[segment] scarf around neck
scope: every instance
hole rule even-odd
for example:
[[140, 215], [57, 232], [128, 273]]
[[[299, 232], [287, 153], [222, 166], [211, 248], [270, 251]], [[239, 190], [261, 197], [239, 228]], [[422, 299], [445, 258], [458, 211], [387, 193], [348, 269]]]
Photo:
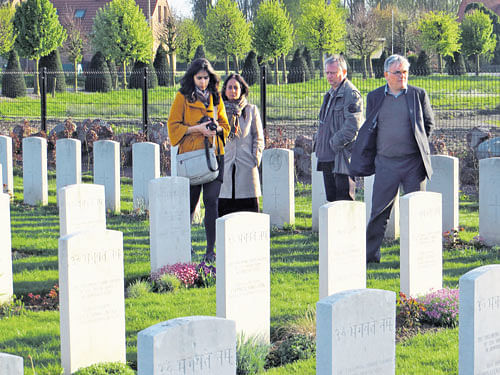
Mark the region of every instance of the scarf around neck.
[[202, 102], [205, 106], [206, 107], [208, 107], [209, 103], [210, 92], [208, 89], [202, 90], [195, 86], [195, 94], [196, 98]]
[[246, 97], [242, 96], [240, 99], [234, 100], [230, 100], [224, 101], [225, 109], [229, 119], [229, 123], [231, 126], [231, 130], [229, 135], [230, 139], [236, 135], [238, 136], [242, 133], [239, 125], [239, 117], [243, 115], [245, 119], [245, 114], [244, 110], [248, 103]]

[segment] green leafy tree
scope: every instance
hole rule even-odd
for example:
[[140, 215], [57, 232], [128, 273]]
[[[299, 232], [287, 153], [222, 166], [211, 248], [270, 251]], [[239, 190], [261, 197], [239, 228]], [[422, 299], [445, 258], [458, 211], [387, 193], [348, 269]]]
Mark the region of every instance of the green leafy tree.
[[459, 25], [456, 21], [456, 16], [442, 12], [435, 13], [431, 11], [423, 16], [419, 23], [418, 28], [421, 33], [421, 41], [424, 49], [434, 51], [438, 56], [438, 68], [440, 73], [442, 73], [443, 64], [442, 61], [443, 56], [453, 56], [453, 53], [460, 50], [460, 29]]
[[344, 42], [346, 34], [346, 27], [345, 23], [346, 11], [342, 9], [333, 1], [328, 4], [323, 0], [301, 0], [301, 6], [303, 11], [298, 23], [297, 32], [300, 41], [311, 50], [317, 51], [321, 63], [320, 70], [321, 77], [323, 77], [324, 67], [324, 53], [336, 53], [344, 50], [345, 46]]
[[77, 92], [78, 86], [78, 63], [82, 61], [84, 48], [87, 48], [88, 40], [82, 27], [81, 20], [72, 16], [73, 12], [70, 8], [61, 22], [66, 30], [68, 36], [62, 47], [68, 58], [73, 63], [74, 85], [74, 91]]
[[[252, 32], [253, 44], [259, 54], [266, 58], [274, 59], [275, 63], [275, 80], [279, 84], [278, 73], [278, 63], [279, 57], [288, 54], [293, 45], [293, 37], [294, 32], [292, 24], [282, 3], [278, 0], [266, 0], [260, 4], [254, 20]], [[286, 75], [286, 65], [282, 68]], [[286, 59], [282, 59], [285, 65]]]
[[170, 14], [164, 21], [157, 33], [157, 37], [162, 45], [163, 44], [167, 52], [168, 56], [167, 62], [169, 63], [169, 85], [174, 85], [175, 81], [176, 69], [176, 58], [178, 49], [179, 41], [178, 36], [179, 20], [174, 14]]
[[60, 56], [58, 49], [55, 49], [50, 53], [46, 56], [41, 57], [39, 64], [40, 69], [46, 68], [47, 72], [47, 92], [66, 92], [66, 86], [65, 75], [64, 73]]
[[14, 45], [15, 38], [14, 33], [13, 22], [13, 18], [15, 13], [15, 9], [9, 3], [0, 6], [0, 55], [5, 56], [9, 55]]
[[216, 55], [225, 58], [225, 68], [226, 74], [229, 74], [229, 57], [233, 56], [235, 64], [235, 70], [238, 71], [238, 57], [243, 56], [250, 50], [251, 41], [250, 32], [250, 26], [246, 21], [242, 13], [238, 8], [237, 4], [231, 0], [219, 0], [215, 8], [209, 9], [206, 21], [206, 45], [208, 49]]
[[153, 63], [156, 72], [158, 84], [161, 86], [168, 86], [169, 81], [168, 72], [168, 65], [166, 56], [166, 52], [162, 45], [160, 45], [157, 50], [154, 62]]
[[201, 31], [197, 23], [190, 19], [183, 19], [180, 23], [178, 31], [178, 53], [180, 58], [184, 60], [188, 63], [193, 59], [197, 47], [203, 44], [203, 36]]
[[[60, 23], [55, 9], [49, 0], [27, 0], [22, 2], [17, 6], [13, 23], [15, 38], [15, 47], [21, 57], [35, 60], [35, 74], [38, 76], [40, 58], [47, 55], [54, 50], [62, 45], [67, 36], [66, 32]], [[40, 94], [38, 80], [35, 78], [35, 91], [38, 96]]]
[[9, 57], [6, 69], [2, 77], [2, 95], [7, 97], [14, 98], [26, 95], [26, 84], [24, 79], [24, 75], [21, 69], [17, 52], [13, 48], [9, 53]]
[[480, 64], [479, 59], [480, 55], [486, 55], [491, 57], [497, 43], [495, 35], [493, 33], [493, 23], [489, 16], [481, 11], [477, 10], [465, 15], [461, 25], [462, 51], [468, 56], [473, 56], [475, 60], [475, 69], [476, 75], [479, 75]]
[[126, 73], [126, 64], [135, 61], [149, 62], [152, 57], [152, 51], [153, 39], [152, 34], [144, 15], [134, 0], [113, 0], [97, 11], [92, 30], [92, 43], [95, 50], [102, 52], [107, 59], [113, 59], [123, 67], [123, 88], [127, 88]]
[[465, 9], [465, 14], [475, 9], [479, 10], [488, 15], [493, 22], [493, 32], [496, 36], [497, 43], [495, 49], [494, 53], [493, 64], [500, 64], [500, 16], [490, 9], [484, 6], [484, 4], [476, 2], [474, 2], [467, 5]]

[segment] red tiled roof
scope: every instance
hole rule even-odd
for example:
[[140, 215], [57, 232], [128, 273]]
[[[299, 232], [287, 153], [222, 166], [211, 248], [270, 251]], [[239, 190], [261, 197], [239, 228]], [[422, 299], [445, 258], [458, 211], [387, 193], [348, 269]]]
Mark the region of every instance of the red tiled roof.
[[462, 0], [462, 2], [459, 8], [458, 15], [458, 20], [461, 21], [464, 15], [466, 6], [471, 3], [475, 2], [479, 3], [483, 3], [485, 7], [490, 9], [498, 15], [500, 16], [500, 0]]

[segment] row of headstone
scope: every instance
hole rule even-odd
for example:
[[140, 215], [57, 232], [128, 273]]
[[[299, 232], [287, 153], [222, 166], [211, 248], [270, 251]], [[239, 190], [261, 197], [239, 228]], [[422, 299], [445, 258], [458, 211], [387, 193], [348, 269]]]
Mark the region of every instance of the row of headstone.
[[106, 229], [105, 208], [105, 190], [103, 185], [83, 184], [76, 184], [63, 187], [58, 192], [60, 216], [60, 232], [58, 258], [60, 305], [61, 362], [65, 375], [71, 374], [80, 368], [103, 362], [126, 362], [124, 283], [123, 233]]

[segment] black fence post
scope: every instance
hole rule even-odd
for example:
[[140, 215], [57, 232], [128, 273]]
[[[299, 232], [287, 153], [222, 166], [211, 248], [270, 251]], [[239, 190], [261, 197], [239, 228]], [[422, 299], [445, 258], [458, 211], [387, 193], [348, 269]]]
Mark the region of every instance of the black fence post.
[[143, 131], [146, 136], [146, 138], [149, 142], [148, 125], [148, 76], [147, 67], [144, 67], [143, 72], [142, 98], [143, 99], [142, 104], [143, 114], [142, 123], [143, 127]]
[[261, 68], [261, 75], [260, 92], [261, 118], [264, 131], [266, 128], [267, 117], [266, 110], [266, 83], [267, 85], [266, 78], [266, 67], [264, 64]]
[[[46, 122], [47, 112], [47, 71], [46, 67], [43, 67], [41, 72], [39, 72], [40, 76], [39, 82], [40, 86], [41, 104], [41, 131], [47, 132]], [[38, 80], [38, 77], [34, 78]]]

